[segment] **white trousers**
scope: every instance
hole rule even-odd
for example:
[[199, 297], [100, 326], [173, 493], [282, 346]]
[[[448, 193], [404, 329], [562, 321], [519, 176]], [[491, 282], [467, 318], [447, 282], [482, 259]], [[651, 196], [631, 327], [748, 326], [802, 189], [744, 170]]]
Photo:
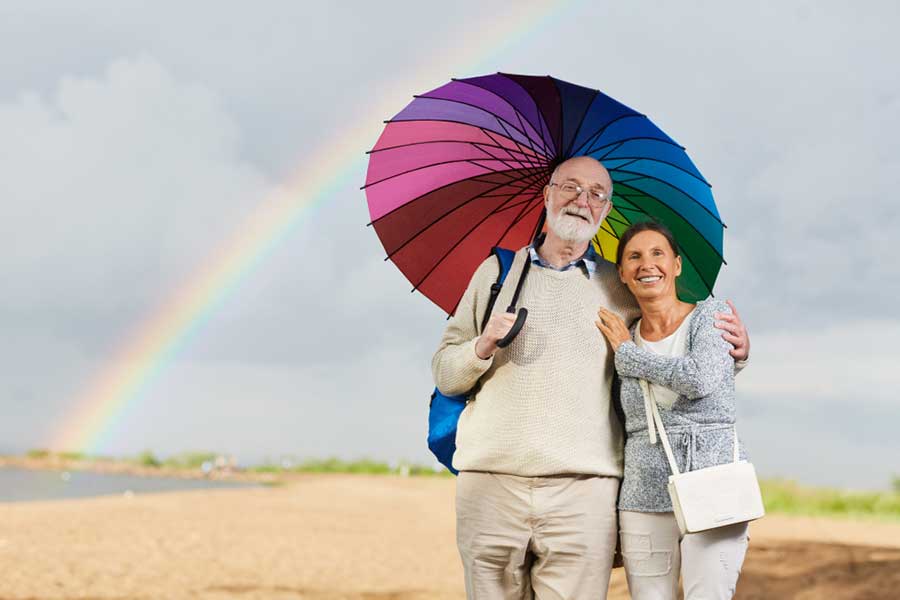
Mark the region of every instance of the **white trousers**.
[[528, 477], [464, 471], [458, 476], [456, 501], [458, 549], [464, 566], [467, 598], [474, 600], [602, 600], [606, 598], [616, 543], [616, 510], [619, 482], [617, 478], [580, 475], [566, 476]]
[[747, 522], [682, 536], [673, 513], [647, 513], [619, 511], [619, 523], [621, 547], [629, 590], [633, 600], [676, 600], [679, 576], [683, 578], [684, 600], [729, 600], [733, 597], [749, 541]]

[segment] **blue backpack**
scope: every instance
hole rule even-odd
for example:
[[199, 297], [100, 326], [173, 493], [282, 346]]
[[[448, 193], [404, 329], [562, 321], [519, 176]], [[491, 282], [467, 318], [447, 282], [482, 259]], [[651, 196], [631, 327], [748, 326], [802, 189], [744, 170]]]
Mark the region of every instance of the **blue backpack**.
[[[456, 446], [457, 423], [467, 401], [467, 395], [446, 396], [435, 387], [431, 397], [429, 412], [428, 446], [439, 462], [448, 468], [454, 475], [459, 473], [451, 465]], [[500, 270], [497, 280], [491, 287], [488, 305], [481, 324], [483, 330], [491, 314], [493, 307], [512, 264], [515, 255], [514, 251], [493, 246], [492, 254], [497, 257], [500, 266]], [[517, 322], [518, 327], [507, 337], [511, 340], [522, 326]], [[526, 261], [526, 272], [530, 261]], [[525, 308], [519, 310], [528, 314]], [[524, 316], [520, 319], [524, 322]]]

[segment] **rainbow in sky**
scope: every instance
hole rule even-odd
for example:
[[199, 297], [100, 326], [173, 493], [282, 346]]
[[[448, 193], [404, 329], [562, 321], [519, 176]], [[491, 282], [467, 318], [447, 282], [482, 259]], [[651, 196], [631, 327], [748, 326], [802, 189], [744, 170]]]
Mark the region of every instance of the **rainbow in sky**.
[[74, 400], [46, 445], [51, 449], [95, 453], [101, 450], [129, 407], [140, 399], [144, 390], [175, 359], [182, 348], [224, 302], [272, 252], [341, 187], [364, 171], [365, 153], [378, 137], [382, 121], [396, 113], [403, 106], [395, 104], [397, 97], [408, 98], [421, 89], [430, 89], [427, 84], [449, 80], [451, 76], [466, 76], [488, 66], [493, 57], [550, 23], [576, 2], [568, 2], [521, 5], [517, 14], [503, 16], [503, 20], [475, 23], [459, 35], [460, 43], [451, 56], [423, 56], [420, 70], [406, 75], [389, 87], [398, 93], [382, 93], [394, 106], [378, 105], [357, 124], [351, 124], [311, 153], [312, 158], [295, 172], [290, 181], [262, 201], [254, 214], [197, 269], [187, 283], [130, 332], [117, 351]]

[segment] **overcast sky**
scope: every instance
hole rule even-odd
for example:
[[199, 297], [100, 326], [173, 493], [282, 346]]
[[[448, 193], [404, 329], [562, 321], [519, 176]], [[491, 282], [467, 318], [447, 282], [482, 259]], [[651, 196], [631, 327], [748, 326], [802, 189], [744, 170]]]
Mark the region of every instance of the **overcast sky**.
[[[759, 7], [740, 2], [566, 2], [530, 27], [503, 34], [502, 21], [541, 4], [465, 2], [232, 3], [6, 2], [0, 5], [0, 231], [6, 252], [0, 253], [0, 452], [19, 452], [44, 445], [131, 333], [206, 263], [280, 185], [323, 150], [347, 123], [371, 123], [372, 139], [355, 149], [361, 155], [375, 143], [382, 122], [412, 98], [450, 79], [499, 71], [549, 75], [600, 90], [644, 113], [686, 148], [712, 186], [726, 230], [724, 266], [715, 293], [735, 301], [752, 334], [752, 364], [738, 379], [739, 428], [761, 474], [835, 485], [884, 488], [900, 470], [900, 368], [898, 205], [900, 138], [898, 3], [778, 2]], [[424, 442], [432, 355], [445, 324], [442, 313], [411, 288], [385, 255], [367, 219], [363, 160], [355, 173], [238, 285], [118, 422], [102, 451], [121, 455], [151, 449], [162, 455], [203, 448], [233, 453], [245, 463], [283, 455], [432, 461]]]

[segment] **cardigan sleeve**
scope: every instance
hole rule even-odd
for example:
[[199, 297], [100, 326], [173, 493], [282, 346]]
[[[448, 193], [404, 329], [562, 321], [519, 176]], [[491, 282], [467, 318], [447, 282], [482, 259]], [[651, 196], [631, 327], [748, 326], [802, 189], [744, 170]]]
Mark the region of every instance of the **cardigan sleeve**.
[[639, 347], [632, 341], [627, 341], [620, 345], [615, 355], [615, 367], [621, 376], [643, 379], [669, 388], [690, 399], [700, 398], [708, 395], [725, 382], [734, 371], [734, 361], [729, 352], [731, 345], [721, 337], [721, 330], [713, 326], [715, 312], [730, 312], [730, 308], [724, 302], [707, 300], [698, 304], [692, 317], [689, 347], [684, 357], [669, 357], [657, 354]]
[[491, 284], [495, 282], [500, 270], [495, 257], [489, 257], [475, 272], [454, 314], [449, 320], [439, 346], [432, 359], [432, 372], [435, 384], [442, 393], [449, 396], [465, 394], [475, 386], [481, 376], [489, 369], [493, 362], [493, 356], [483, 360], [476, 355], [475, 348], [480, 331], [481, 319], [486, 308]]

